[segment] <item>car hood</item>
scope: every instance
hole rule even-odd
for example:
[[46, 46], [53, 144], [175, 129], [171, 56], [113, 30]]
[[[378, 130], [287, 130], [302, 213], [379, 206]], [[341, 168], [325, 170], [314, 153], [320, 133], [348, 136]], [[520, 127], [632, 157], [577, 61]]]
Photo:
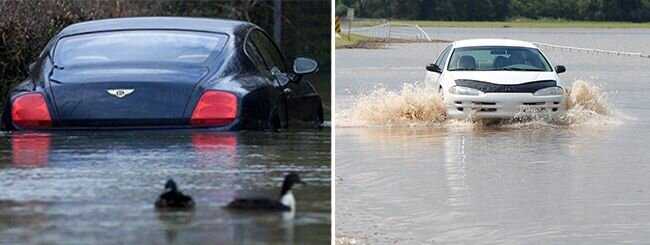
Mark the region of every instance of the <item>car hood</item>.
[[511, 85], [544, 80], [558, 80], [556, 73], [552, 72], [544, 72], [522, 71], [452, 71], [448, 73], [450, 81], [462, 79], [481, 81], [486, 82], [505, 85]]

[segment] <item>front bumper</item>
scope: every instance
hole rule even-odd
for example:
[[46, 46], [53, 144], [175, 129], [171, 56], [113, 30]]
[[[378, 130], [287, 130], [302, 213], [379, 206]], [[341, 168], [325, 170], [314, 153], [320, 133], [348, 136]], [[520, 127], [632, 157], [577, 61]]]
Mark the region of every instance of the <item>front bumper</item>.
[[530, 93], [487, 93], [477, 96], [473, 96], [446, 94], [444, 101], [449, 118], [461, 119], [474, 118], [512, 119], [523, 118], [533, 116], [555, 116], [565, 112], [566, 108], [565, 95], [549, 96], [535, 96]]

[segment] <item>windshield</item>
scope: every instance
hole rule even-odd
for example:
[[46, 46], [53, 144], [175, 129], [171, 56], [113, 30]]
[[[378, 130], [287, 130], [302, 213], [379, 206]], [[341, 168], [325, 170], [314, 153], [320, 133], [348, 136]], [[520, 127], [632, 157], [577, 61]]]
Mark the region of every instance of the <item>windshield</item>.
[[518, 47], [506, 47], [501, 46], [497, 47], [470, 47], [456, 48], [451, 56], [448, 71], [490, 71], [509, 70], [516, 71], [551, 71], [550, 66], [539, 50], [534, 48]]
[[77, 35], [63, 38], [59, 41], [55, 50], [54, 59], [58, 65], [67, 66], [96, 63], [131, 62], [176, 62], [196, 64], [204, 63], [216, 51], [220, 51], [224, 46], [227, 36], [222, 34], [207, 33], [186, 31], [170, 31], [145, 30], [141, 31], [116, 31]]

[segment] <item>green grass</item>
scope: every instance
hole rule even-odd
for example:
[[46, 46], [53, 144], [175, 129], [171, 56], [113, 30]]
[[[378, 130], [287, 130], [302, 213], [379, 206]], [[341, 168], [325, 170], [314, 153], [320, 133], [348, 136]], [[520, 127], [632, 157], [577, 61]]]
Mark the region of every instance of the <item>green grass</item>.
[[[533, 19], [514, 19], [516, 20], [502, 21], [412, 21], [396, 20], [391, 22], [395, 24], [416, 24], [422, 27], [447, 27], [470, 28], [506, 28], [510, 27], [517, 28], [650, 28], [650, 22], [640, 23], [624, 22], [576, 21], [553, 19], [531, 20]], [[368, 19], [354, 22], [354, 26], [358, 27], [367, 26], [371, 26], [381, 24], [382, 20]]]
[[344, 48], [355, 47], [361, 45], [362, 43], [370, 41], [370, 38], [360, 35], [354, 34], [350, 34], [349, 38], [347, 34], [348, 33], [342, 33], [340, 34], [341, 38], [336, 38], [335, 43], [335, 48]]

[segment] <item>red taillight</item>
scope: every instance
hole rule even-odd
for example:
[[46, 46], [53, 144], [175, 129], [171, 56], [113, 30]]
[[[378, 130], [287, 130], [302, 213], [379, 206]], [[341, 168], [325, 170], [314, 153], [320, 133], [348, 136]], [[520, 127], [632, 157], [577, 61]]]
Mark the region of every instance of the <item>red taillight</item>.
[[221, 91], [207, 91], [202, 95], [192, 113], [191, 124], [201, 126], [221, 126], [226, 125], [234, 121], [237, 115], [238, 106], [237, 101], [237, 97], [233, 94]]
[[51, 126], [51, 119], [47, 104], [42, 94], [38, 93], [26, 93], [14, 99], [12, 106], [12, 121], [17, 127], [24, 128], [39, 128]]

